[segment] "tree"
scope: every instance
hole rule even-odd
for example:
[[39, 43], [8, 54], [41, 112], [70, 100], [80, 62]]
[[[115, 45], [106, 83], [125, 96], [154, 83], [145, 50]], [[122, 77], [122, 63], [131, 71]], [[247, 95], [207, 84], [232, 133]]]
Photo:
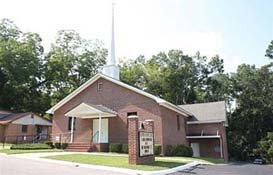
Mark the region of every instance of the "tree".
[[58, 32], [56, 41], [53, 43], [51, 48], [49, 52], [46, 56], [45, 73], [45, 82], [48, 93], [50, 93], [52, 101], [51, 102], [52, 105], [63, 98], [77, 88], [86, 81], [97, 73], [100, 67], [105, 64], [106, 54], [107, 56], [107, 50], [103, 47], [101, 42], [97, 41], [93, 42], [88, 40], [83, 39], [79, 34], [72, 30], [62, 30]]
[[273, 39], [268, 46], [268, 49], [267, 47], [265, 56], [271, 59], [273, 59]]
[[[251, 153], [253, 149], [257, 147], [257, 141], [258, 141], [265, 137], [267, 132], [273, 131], [273, 104], [272, 100], [273, 96], [273, 77], [272, 66], [268, 65], [261, 68], [257, 68], [253, 66], [243, 64], [238, 67], [237, 73], [232, 76], [233, 86], [233, 96], [236, 100], [237, 105], [235, 111], [233, 112], [229, 121], [229, 139], [230, 147], [229, 145], [231, 156], [237, 157], [236, 153], [239, 152], [240, 153], [238, 159], [246, 159], [249, 153]], [[238, 150], [232, 149], [234, 148]]]
[[47, 105], [40, 101], [43, 94], [39, 86], [42, 76], [43, 49], [41, 42], [42, 40], [38, 34], [34, 33], [23, 33], [11, 20], [3, 19], [0, 24], [0, 86], [1, 90], [0, 99], [0, 106], [5, 109], [11, 110], [22, 111], [32, 111], [37, 112], [45, 109]]
[[144, 90], [148, 92], [163, 98], [175, 104], [182, 104], [200, 102], [205, 102], [219, 100], [224, 100], [229, 97], [230, 90], [229, 83], [229, 77], [227, 74], [223, 74], [223, 60], [216, 56], [208, 60], [205, 56], [201, 56], [199, 52], [193, 57], [186, 55], [180, 50], [170, 50], [167, 54], [163, 52], [158, 53], [147, 60], [142, 56], [138, 57], [135, 61], [131, 61], [123, 64], [121, 71], [121, 80], [129, 84]]

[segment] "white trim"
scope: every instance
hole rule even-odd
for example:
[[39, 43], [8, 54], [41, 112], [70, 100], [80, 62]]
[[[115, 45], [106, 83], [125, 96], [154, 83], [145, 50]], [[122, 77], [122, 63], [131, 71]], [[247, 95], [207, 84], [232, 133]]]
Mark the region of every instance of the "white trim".
[[46, 112], [46, 113], [53, 114], [58, 109], [73, 98], [100, 78], [103, 78], [111, 82], [126, 88], [131, 90], [137, 93], [152, 99], [154, 100], [160, 105], [177, 112], [178, 113], [187, 116], [187, 117], [192, 115], [192, 114], [177, 106], [160, 98], [146, 92], [142, 90], [136, 88], [132, 86], [126, 84], [120, 81], [107, 76], [101, 73], [99, 73], [97, 74], [71, 93], [55, 105], [47, 111]]
[[222, 139], [220, 137], [219, 141], [220, 139], [220, 150], [221, 158], [223, 158], [223, 151], [222, 144], [223, 146], [222, 141]]
[[187, 121], [187, 124], [191, 125], [192, 124], [206, 124], [209, 123], [207, 124], [212, 123], [221, 123], [226, 121], [220, 120], [208, 120], [206, 121]]
[[220, 138], [220, 136], [218, 135], [213, 135], [211, 136], [186, 136], [186, 138], [191, 139], [199, 139], [212, 138]]
[[70, 143], [73, 143], [74, 131], [74, 123], [75, 119], [76, 118], [72, 117], [71, 122], [71, 128], [70, 126], [71, 130], [71, 134]]
[[132, 115], [127, 117], [129, 118], [127, 119], [136, 118], [140, 118], [136, 115]]
[[113, 111], [112, 113], [106, 112], [104, 112], [89, 105], [85, 103], [82, 103], [75, 107], [71, 110], [64, 114], [68, 117], [73, 116], [79, 118], [98, 118], [98, 114], [99, 115], [102, 117], [116, 117], [117, 115], [117, 113]]

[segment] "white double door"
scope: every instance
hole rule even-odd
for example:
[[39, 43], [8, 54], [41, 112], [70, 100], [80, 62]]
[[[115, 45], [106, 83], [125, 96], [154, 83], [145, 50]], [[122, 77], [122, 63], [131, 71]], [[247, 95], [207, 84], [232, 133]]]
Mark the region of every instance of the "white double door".
[[[108, 143], [108, 119], [95, 119], [93, 121], [93, 143]], [[101, 127], [100, 124], [100, 122], [101, 123]], [[101, 122], [99, 121], [101, 120]]]

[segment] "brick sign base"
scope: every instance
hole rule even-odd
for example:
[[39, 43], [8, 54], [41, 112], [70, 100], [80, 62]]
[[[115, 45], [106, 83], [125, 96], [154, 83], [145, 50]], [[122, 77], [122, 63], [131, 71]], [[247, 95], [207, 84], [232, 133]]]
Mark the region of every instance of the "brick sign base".
[[140, 156], [139, 137], [139, 132], [150, 132], [154, 133], [154, 122], [151, 120], [147, 120], [144, 122], [140, 122], [139, 124], [138, 117], [139, 116], [129, 116], [128, 119], [128, 148], [129, 160], [129, 164], [135, 164], [133, 165], [144, 164], [149, 164], [154, 163], [155, 159], [154, 153], [153, 155], [144, 156]]

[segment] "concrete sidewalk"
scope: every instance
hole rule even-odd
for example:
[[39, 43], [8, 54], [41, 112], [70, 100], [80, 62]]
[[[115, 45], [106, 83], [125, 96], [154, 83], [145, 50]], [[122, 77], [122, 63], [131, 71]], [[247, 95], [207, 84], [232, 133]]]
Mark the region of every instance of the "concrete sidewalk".
[[[180, 171], [196, 165], [200, 163], [194, 162], [184, 165], [170, 169], [163, 170], [157, 171], [148, 171], [136, 170], [121, 168], [112, 167], [97, 165], [84, 164], [80, 163], [64, 161], [59, 160], [55, 160], [43, 158], [49, 156], [60, 155], [77, 154], [77, 152], [46, 152], [44, 153], [34, 153], [20, 154], [16, 154], [7, 156], [5, 157], [10, 157], [18, 160], [19, 159], [24, 160], [34, 161], [38, 163], [39, 162], [49, 166], [49, 165], [60, 166], [76, 167], [79, 169], [83, 168], [86, 169], [90, 169], [90, 171], [95, 172], [99, 171], [103, 172], [107, 174], [107, 173], [112, 172], [109, 174], [127, 174], [134, 175], [138, 174], [147, 175], [153, 175], [157, 174], [161, 175], [173, 173], [177, 171]], [[124, 155], [111, 153], [85, 153], [79, 152], [79, 154], [99, 155], [112, 156], [124, 156], [128, 157], [128, 155]]]

